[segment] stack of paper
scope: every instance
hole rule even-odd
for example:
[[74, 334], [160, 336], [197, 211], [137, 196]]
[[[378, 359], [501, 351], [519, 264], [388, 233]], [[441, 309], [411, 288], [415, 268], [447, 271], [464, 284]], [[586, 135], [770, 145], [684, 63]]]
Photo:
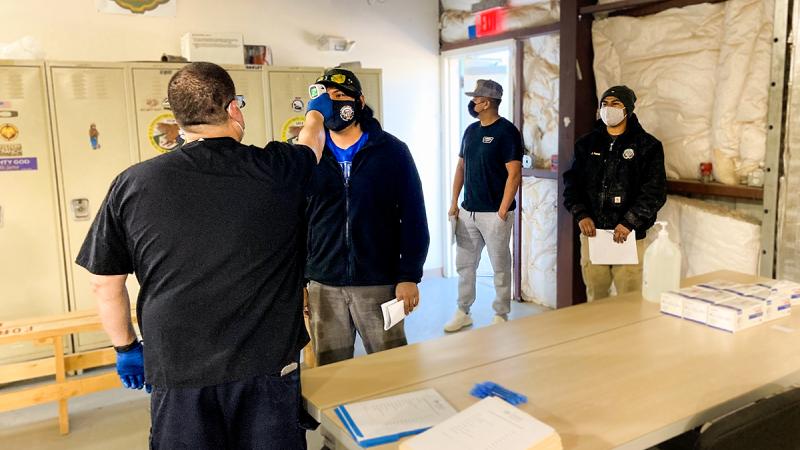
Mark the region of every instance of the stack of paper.
[[388, 330], [400, 322], [406, 317], [404, 305], [404, 302], [395, 298], [395, 299], [386, 302], [381, 305], [384, 321], [384, 330]]
[[335, 412], [355, 441], [363, 447], [378, 445], [396, 441], [403, 437], [420, 433], [456, 414], [452, 406], [433, 388], [424, 390], [377, 399], [343, 405], [336, 408]]
[[613, 241], [614, 234], [614, 230], [597, 229], [595, 237], [588, 237], [590, 260], [592, 264], [601, 265], [635, 265], [639, 263], [636, 242], [636, 237], [635, 230], [632, 230], [624, 243], [617, 243]]
[[506, 402], [495, 397], [487, 397], [456, 415], [427, 431], [400, 444], [400, 450], [562, 450], [561, 438], [554, 429]]

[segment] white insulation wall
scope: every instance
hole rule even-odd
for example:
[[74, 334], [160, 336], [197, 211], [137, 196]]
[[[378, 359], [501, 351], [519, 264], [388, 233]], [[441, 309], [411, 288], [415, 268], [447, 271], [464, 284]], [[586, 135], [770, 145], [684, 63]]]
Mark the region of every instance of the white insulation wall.
[[[522, 296], [525, 300], [539, 303], [552, 308], [556, 306], [557, 212], [557, 180], [528, 177], [523, 180], [522, 212]], [[558, 153], [559, 52], [559, 38], [556, 33], [531, 38], [525, 42], [524, 57], [524, 83], [525, 89], [523, 103], [524, 116], [523, 135], [526, 150], [535, 156], [537, 167], [550, 167], [550, 155]]]
[[[505, 29], [510, 30], [558, 22], [560, 18], [560, 0], [511, 0], [505, 16]], [[442, 0], [441, 29], [441, 38], [443, 42], [456, 42], [468, 40], [468, 27], [475, 24], [476, 15], [471, 12], [471, 6], [479, 0]]]
[[525, 89], [523, 101], [524, 118], [523, 123], [523, 138], [526, 149], [535, 157], [535, 168], [549, 168], [551, 164], [551, 155], [558, 154], [559, 56], [559, 34], [549, 34], [534, 37], [527, 40], [524, 47], [524, 77]]
[[[780, 181], [780, 193], [779, 202], [776, 276], [780, 278], [800, 282], [800, 194], [800, 131], [800, 46], [795, 45], [792, 54], [793, 65], [790, 76], [790, 86], [788, 94], [788, 106], [786, 128], [786, 138], [783, 158], [784, 174]], [[797, 43], [800, 36], [800, 29], [795, 28], [793, 41]]]
[[557, 180], [527, 177], [523, 179], [522, 210], [522, 272], [521, 295], [524, 300], [538, 303], [552, 308], [556, 307], [556, 271], [557, 249]]
[[646, 17], [612, 17], [596, 21], [593, 26], [594, 66], [598, 96], [609, 86], [623, 84], [630, 86], [637, 94], [636, 112], [647, 131], [659, 138], [664, 144], [667, 174], [671, 178], [697, 179], [699, 162], [713, 161], [715, 180], [727, 184], [738, 184], [740, 176], [748, 173], [764, 160], [766, 144], [766, 123], [773, 11], [773, 0], [730, 0], [723, 3], [695, 5], [671, 9]]
[[[704, 202], [679, 196], [669, 196], [665, 206], [658, 212], [658, 220], [667, 221], [671, 240], [680, 246], [683, 258], [682, 269], [683, 278], [719, 270], [732, 270], [749, 274], [757, 274], [760, 251], [760, 223], [748, 215]], [[657, 236], [657, 226], [648, 232], [647, 241], [652, 242]]]

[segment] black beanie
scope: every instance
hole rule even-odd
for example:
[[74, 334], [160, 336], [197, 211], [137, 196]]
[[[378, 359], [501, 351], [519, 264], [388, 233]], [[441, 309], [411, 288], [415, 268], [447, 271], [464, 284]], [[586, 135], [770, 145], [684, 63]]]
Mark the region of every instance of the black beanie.
[[606, 90], [602, 95], [600, 100], [601, 104], [606, 97], [613, 96], [620, 100], [626, 108], [626, 112], [628, 115], [633, 112], [636, 100], [636, 96], [633, 90], [624, 85], [620, 85], [618, 86], [614, 86]]

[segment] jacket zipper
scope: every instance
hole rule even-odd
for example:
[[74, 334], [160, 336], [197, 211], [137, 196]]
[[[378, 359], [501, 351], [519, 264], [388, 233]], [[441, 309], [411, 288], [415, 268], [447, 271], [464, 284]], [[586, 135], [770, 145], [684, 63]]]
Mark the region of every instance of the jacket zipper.
[[[606, 194], [607, 190], [607, 170], [604, 163], [603, 174], [603, 188], [601, 194], [600, 202], [601, 208], [605, 205]], [[607, 154], [604, 158], [604, 161], [607, 161], [610, 154], [613, 153], [613, 147], [616, 140], [612, 140], [610, 144], [608, 156]]]
[[[353, 265], [351, 260], [352, 258], [352, 249], [350, 233], [350, 209], [349, 186], [349, 179], [344, 179], [346, 208], [346, 222], [345, 235], [347, 254], [347, 268], [348, 284], [351, 284], [353, 280]], [[352, 166], [351, 168], [351, 177], [352, 175]], [[342, 174], [343, 178], [344, 178], [344, 174]]]

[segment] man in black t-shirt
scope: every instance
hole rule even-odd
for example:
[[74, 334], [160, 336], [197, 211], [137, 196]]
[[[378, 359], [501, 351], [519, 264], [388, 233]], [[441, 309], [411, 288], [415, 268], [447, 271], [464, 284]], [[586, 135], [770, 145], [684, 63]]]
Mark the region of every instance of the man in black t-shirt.
[[[492, 323], [506, 322], [510, 310], [512, 261], [509, 245], [514, 220], [515, 196], [521, 180], [521, 162], [523, 150], [520, 133], [512, 123], [499, 115], [498, 108], [502, 98], [502, 87], [493, 80], [478, 80], [474, 91], [465, 93], [473, 98], [468, 107], [470, 114], [479, 120], [467, 127], [463, 137], [459, 160], [454, 179], [452, 202], [449, 212], [450, 220], [456, 221], [456, 265], [459, 276], [458, 308], [454, 316], [443, 328], [448, 332], [454, 332], [471, 325], [470, 308], [475, 300], [476, 271], [479, 264], [482, 250], [486, 247], [494, 272], [494, 283], [496, 295], [493, 305], [495, 316]], [[459, 210], [458, 201], [463, 186], [464, 199]]]
[[[211, 63], [191, 63], [176, 73], [168, 84], [168, 100], [187, 141], [179, 149], [128, 168], [114, 180], [76, 260], [90, 272], [102, 323], [117, 351], [117, 370], [125, 387], [152, 389], [150, 448], [216, 449], [220, 448], [305, 449], [305, 431], [299, 427], [303, 417], [298, 368], [299, 352], [309, 340], [303, 323], [304, 209], [306, 186], [324, 147], [323, 116], [330, 113], [330, 105], [308, 113], [298, 147], [273, 141], [263, 148], [241, 144], [245, 128], [243, 116], [244, 98], [235, 94], [234, 82], [223, 68]], [[130, 304], [125, 284], [128, 273], [135, 273], [141, 287], [137, 304], [137, 317], [144, 344], [139, 342], [130, 321]]]

